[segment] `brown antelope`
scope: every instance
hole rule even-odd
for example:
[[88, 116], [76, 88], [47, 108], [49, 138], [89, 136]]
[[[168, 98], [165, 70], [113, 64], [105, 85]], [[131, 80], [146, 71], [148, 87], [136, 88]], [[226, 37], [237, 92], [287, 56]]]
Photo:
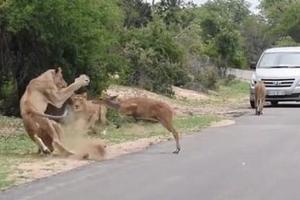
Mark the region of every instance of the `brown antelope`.
[[258, 81], [255, 86], [255, 107], [256, 111], [255, 114], [258, 115], [263, 114], [263, 109], [265, 101], [266, 91], [265, 86], [263, 82], [264, 81]]
[[143, 97], [135, 97], [122, 100], [118, 101], [116, 99], [117, 96], [112, 96], [99, 100], [103, 103], [109, 107], [116, 109], [121, 113], [128, 116], [132, 116], [136, 120], [140, 119], [143, 120], [160, 122], [166, 129], [172, 133], [176, 142], [176, 149], [173, 153], [178, 154], [181, 148], [179, 142], [179, 135], [173, 126], [172, 120], [173, 118], [173, 111], [171, 107], [167, 104], [159, 101]]

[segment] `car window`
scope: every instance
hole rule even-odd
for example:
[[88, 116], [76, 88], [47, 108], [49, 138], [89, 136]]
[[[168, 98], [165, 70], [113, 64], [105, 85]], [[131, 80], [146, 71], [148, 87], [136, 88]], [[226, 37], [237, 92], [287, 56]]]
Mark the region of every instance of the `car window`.
[[276, 67], [291, 67], [296, 66], [294, 67], [300, 66], [300, 53], [286, 52], [279, 52], [277, 53], [265, 53], [261, 59], [258, 67], [261, 68], [266, 68], [271, 67], [269, 68]]

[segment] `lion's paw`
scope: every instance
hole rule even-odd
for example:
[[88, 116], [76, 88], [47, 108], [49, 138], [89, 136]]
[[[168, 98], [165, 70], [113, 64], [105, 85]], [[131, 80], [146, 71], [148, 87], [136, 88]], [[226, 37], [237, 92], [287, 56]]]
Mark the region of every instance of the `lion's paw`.
[[76, 82], [80, 83], [81, 86], [85, 86], [89, 85], [90, 81], [90, 78], [86, 75], [80, 75], [79, 77], [75, 79], [75, 83]]

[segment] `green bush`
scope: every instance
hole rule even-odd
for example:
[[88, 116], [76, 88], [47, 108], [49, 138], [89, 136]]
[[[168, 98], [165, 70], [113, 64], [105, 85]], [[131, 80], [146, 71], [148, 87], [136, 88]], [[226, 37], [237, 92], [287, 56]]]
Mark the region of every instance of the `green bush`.
[[172, 85], [184, 85], [188, 80], [187, 73], [183, 65], [183, 51], [168, 32], [164, 24], [159, 19], [148, 24], [148, 26], [144, 28], [128, 31], [124, 41], [124, 56], [127, 60], [126, 70], [123, 71], [124, 83], [128, 85], [135, 85], [146, 89], [152, 91], [169, 95], [173, 95]]

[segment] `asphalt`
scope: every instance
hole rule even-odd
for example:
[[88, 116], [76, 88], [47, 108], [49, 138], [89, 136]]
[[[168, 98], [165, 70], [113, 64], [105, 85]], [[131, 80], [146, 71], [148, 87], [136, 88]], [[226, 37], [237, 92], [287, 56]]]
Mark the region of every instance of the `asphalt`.
[[128, 200], [215, 200], [281, 200], [286, 199], [291, 200], [300, 198], [300, 170], [300, 106], [283, 106], [274, 108], [265, 108], [263, 116], [253, 116], [254, 111], [237, 119], [236, 124], [227, 127], [209, 128], [192, 135], [182, 137], [182, 151], [178, 156], [170, 153], [174, 148], [174, 141], [154, 145], [145, 151], [120, 157], [113, 160], [96, 163], [51, 177], [38, 180], [31, 183], [18, 186], [4, 192], [0, 193], [0, 199], [11, 200]]

